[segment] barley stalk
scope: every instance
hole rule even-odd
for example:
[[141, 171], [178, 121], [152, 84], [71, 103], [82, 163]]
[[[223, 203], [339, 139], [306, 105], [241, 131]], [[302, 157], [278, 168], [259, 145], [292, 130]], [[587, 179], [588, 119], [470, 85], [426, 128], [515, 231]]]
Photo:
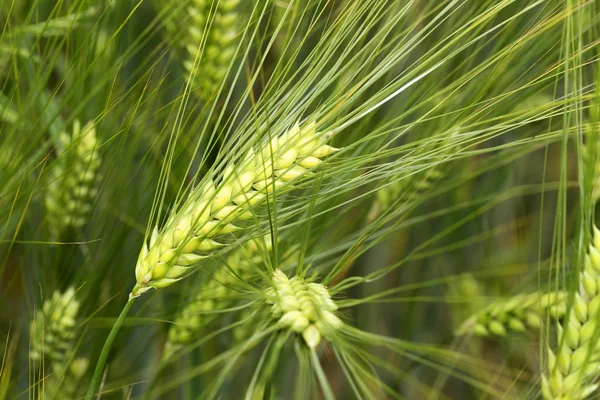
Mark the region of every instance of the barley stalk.
[[96, 148], [97, 144], [96, 131], [93, 122], [89, 122], [83, 129], [77, 119], [73, 124], [73, 129], [71, 137], [64, 131], [60, 136], [61, 142], [56, 149], [58, 157], [57, 164], [53, 170], [52, 181], [48, 186], [45, 202], [48, 226], [53, 236], [57, 238], [69, 228], [80, 228], [85, 225], [86, 217], [92, 209], [92, 202], [98, 191], [97, 184], [100, 177], [98, 171], [101, 161]]
[[234, 224], [254, 217], [255, 208], [265, 202], [275, 189], [283, 189], [289, 182], [311, 175], [309, 170], [319, 165], [323, 158], [338, 150], [325, 144], [328, 136], [317, 133], [315, 123], [310, 123], [302, 130], [298, 124], [282, 135], [265, 142], [257, 149], [250, 149], [240, 164], [230, 162], [225, 168], [220, 181], [214, 182], [205, 180], [191, 194], [179, 212], [169, 218], [161, 233], [155, 228], [149, 243], [143, 245], [136, 267], [135, 272], [137, 282], [130, 296], [134, 298], [153, 288], [164, 288], [185, 277], [216, 253], [224, 244], [213, 239], [218, 236], [234, 232], [241, 229]]
[[192, 0], [188, 10], [190, 21], [185, 49], [187, 57], [183, 64], [189, 75], [193, 72], [195, 59], [201, 44], [205, 43], [203, 53], [195, 72], [194, 85], [200, 98], [206, 101], [214, 94], [223, 79], [234, 56], [237, 44], [236, 38], [245, 24], [237, 10], [240, 0], [222, 0], [213, 3], [212, 0]]
[[306, 280], [300, 276], [295, 276], [290, 279], [278, 268], [273, 275], [273, 286], [265, 290], [268, 304], [272, 304], [271, 313], [274, 318], [278, 319], [277, 324], [282, 329], [288, 329], [301, 335], [307, 346], [312, 349], [316, 348], [320, 342], [322, 337], [328, 338], [344, 323], [333, 313], [338, 309], [328, 290], [324, 285]]
[[600, 281], [600, 231], [594, 226], [593, 239], [585, 258], [583, 268], [579, 276], [579, 288], [573, 299], [573, 304], [566, 318], [558, 327], [558, 338], [559, 344], [556, 351], [548, 350], [548, 376], [542, 376], [542, 392], [545, 399], [563, 400], [570, 399], [574, 400], [587, 398], [598, 388], [598, 384], [594, 383], [600, 370], [600, 347], [597, 340], [599, 309], [600, 311], [600, 294], [598, 288]]
[[563, 291], [557, 291], [543, 294], [537, 293], [516, 295], [512, 297], [498, 301], [492, 304], [463, 322], [457, 331], [457, 335], [475, 334], [482, 336], [505, 336], [510, 332], [524, 332], [530, 329], [539, 329], [547, 311], [555, 318], [561, 318], [566, 311], [566, 303], [567, 293]]

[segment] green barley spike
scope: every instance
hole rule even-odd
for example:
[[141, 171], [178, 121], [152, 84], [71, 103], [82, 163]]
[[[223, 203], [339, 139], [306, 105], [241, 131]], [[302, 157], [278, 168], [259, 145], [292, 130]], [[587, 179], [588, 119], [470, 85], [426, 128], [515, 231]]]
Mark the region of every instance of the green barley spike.
[[291, 188], [297, 180], [315, 176], [309, 170], [320, 165], [324, 159], [338, 150], [325, 144], [330, 135], [317, 132], [315, 123], [311, 123], [302, 128], [297, 124], [283, 134], [263, 142], [256, 148], [250, 149], [244, 158], [238, 162], [230, 162], [225, 168], [220, 180], [215, 182], [206, 179], [193, 190], [179, 211], [172, 214], [161, 231], [155, 229], [149, 241], [142, 246], [135, 272], [137, 282], [130, 295], [132, 299], [153, 288], [160, 289], [171, 285], [187, 276], [212, 258], [223, 245], [213, 239], [242, 229], [235, 224], [254, 218], [255, 209], [271, 198], [275, 189], [282, 191], [284, 187]]
[[75, 290], [71, 287], [63, 293], [55, 291], [50, 299], [45, 301], [41, 310], [37, 312], [31, 327], [31, 341], [32, 347], [30, 353], [31, 360], [39, 361], [43, 359], [50, 362], [54, 366], [63, 367], [69, 356], [69, 352], [73, 349], [76, 329], [76, 319], [80, 304], [75, 297]]
[[45, 392], [48, 398], [56, 398], [59, 394], [61, 399], [75, 399], [78, 386], [88, 367], [88, 360], [84, 358], [77, 358], [71, 361], [72, 356], [75, 349], [76, 333], [76, 320], [80, 305], [75, 296], [75, 289], [71, 287], [63, 293], [55, 291], [50, 299], [45, 301], [41, 310], [37, 312], [31, 326], [31, 338], [30, 359], [37, 363], [44, 362], [48, 367], [44, 385]]
[[289, 278], [278, 268], [273, 275], [273, 286], [265, 290], [267, 301], [271, 305], [271, 315], [278, 320], [276, 324], [282, 329], [288, 329], [301, 335], [307, 346], [313, 349], [317, 347], [323, 337], [328, 338], [344, 324], [335, 313], [338, 307], [332, 299], [328, 290], [324, 285], [309, 281], [299, 276]]
[[600, 314], [600, 231], [594, 226], [593, 238], [581, 272], [579, 276], [579, 288], [572, 300], [573, 304], [566, 318], [558, 327], [558, 339], [559, 347], [554, 351], [548, 348], [548, 376], [542, 376], [542, 392], [545, 399], [578, 400], [585, 399], [597, 391], [598, 385], [596, 381], [600, 371], [600, 342], [597, 337]]
[[238, 281], [236, 275], [241, 278], [251, 277], [253, 272], [263, 261], [261, 250], [270, 251], [271, 245], [270, 235], [267, 235], [261, 244], [256, 239], [245, 243], [239, 248], [232, 252], [227, 258], [226, 265], [230, 268], [219, 268], [203, 285], [199, 290], [197, 296], [180, 311], [168, 333], [168, 337], [165, 347], [164, 358], [170, 357], [173, 353], [199, 336], [208, 325], [214, 321], [217, 315], [211, 311], [228, 307], [232, 303], [229, 297], [235, 293], [234, 287]]
[[62, 141], [57, 146], [56, 151], [58, 158], [52, 172], [52, 177], [45, 196], [46, 218], [50, 231], [54, 237], [59, 238], [68, 228], [82, 228], [85, 224], [87, 216], [92, 209], [93, 200], [98, 192], [97, 188], [100, 177], [98, 171], [101, 161], [97, 148], [97, 138], [94, 123], [90, 122], [82, 129], [77, 119], [73, 124], [73, 131], [71, 137], [64, 131], [60, 136]]
[[463, 322], [457, 331], [457, 335], [475, 334], [481, 336], [504, 336], [511, 332], [524, 332], [531, 329], [538, 330], [548, 311], [553, 318], [561, 318], [566, 310], [566, 302], [567, 292], [560, 291], [542, 294], [537, 293], [516, 295], [507, 299], [503, 299], [492, 304]]
[[186, 54], [184, 65], [189, 75], [193, 70], [197, 54], [203, 48], [201, 57], [197, 64], [193, 86], [195, 91], [203, 101], [208, 101], [217, 91], [218, 87], [224, 78], [236, 51], [238, 37], [246, 23], [242, 19], [238, 10], [240, 0], [192, 0], [188, 10], [190, 21], [188, 32], [188, 40], [184, 43]]

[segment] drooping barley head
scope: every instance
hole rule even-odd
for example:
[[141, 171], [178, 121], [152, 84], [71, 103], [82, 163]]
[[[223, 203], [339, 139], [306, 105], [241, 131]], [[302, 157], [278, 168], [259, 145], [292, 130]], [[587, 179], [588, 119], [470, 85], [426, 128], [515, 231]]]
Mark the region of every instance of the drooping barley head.
[[156, 228], [149, 243], [143, 245], [135, 271], [137, 283], [130, 296], [136, 297], [152, 288], [162, 288], [170, 285], [186, 276], [216, 253], [224, 245], [214, 239], [219, 236], [234, 232], [240, 229], [236, 224], [242, 221], [254, 218], [256, 208], [265, 203], [268, 197], [272, 199], [275, 190], [280, 192], [286, 188], [291, 188], [290, 182], [313, 175], [309, 170], [321, 164], [322, 159], [338, 150], [325, 144], [328, 136], [317, 133], [314, 123], [301, 128], [297, 123], [293, 128], [282, 135], [265, 142], [258, 149], [250, 149], [244, 158], [238, 163], [230, 162], [225, 168], [220, 180], [216, 182], [205, 180], [195, 188], [179, 212], [171, 216], [160, 233]]

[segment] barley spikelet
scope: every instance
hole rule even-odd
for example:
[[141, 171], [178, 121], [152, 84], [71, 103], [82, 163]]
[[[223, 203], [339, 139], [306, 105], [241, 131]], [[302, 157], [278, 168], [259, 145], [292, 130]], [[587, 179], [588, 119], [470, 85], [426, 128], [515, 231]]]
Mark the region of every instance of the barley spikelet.
[[575, 294], [572, 307], [565, 319], [558, 327], [558, 348], [554, 353], [549, 347], [548, 352], [548, 364], [549, 376], [542, 376], [542, 391], [545, 399], [570, 399], [575, 400], [588, 398], [598, 388], [598, 384], [593, 382], [597, 379], [600, 368], [600, 347], [597, 339], [600, 305], [600, 296], [598, 285], [600, 281], [600, 231], [594, 226], [593, 240], [589, 247], [579, 279], [579, 289]]
[[189, 75], [194, 68], [194, 61], [200, 47], [201, 43], [205, 43], [203, 53], [198, 63], [193, 86], [197, 89], [198, 96], [205, 101], [215, 94], [228, 69], [230, 63], [234, 57], [237, 44], [237, 38], [245, 23], [237, 10], [240, 0], [220, 0], [216, 2], [209, 0], [192, 0], [188, 10], [190, 21], [188, 31], [188, 39], [184, 45], [187, 57], [183, 64]]
[[342, 321], [334, 313], [338, 308], [331, 298], [329, 291], [324, 285], [309, 281], [299, 276], [289, 278], [278, 268], [273, 275], [273, 286], [265, 291], [268, 304], [272, 304], [271, 311], [272, 316], [278, 319], [277, 324], [283, 329], [287, 329], [300, 334], [309, 348], [316, 348], [323, 337], [327, 338], [343, 325]]
[[97, 186], [100, 176], [98, 172], [101, 161], [96, 148], [97, 144], [96, 131], [93, 122], [89, 122], [82, 130], [78, 119], [73, 124], [73, 131], [71, 136], [64, 132], [61, 135], [61, 141], [56, 150], [58, 157], [57, 164], [53, 170], [52, 181], [48, 186], [45, 201], [49, 229], [54, 237], [58, 237], [70, 227], [75, 228], [81, 228], [86, 223], [86, 217], [92, 209], [92, 202], [98, 191]]
[[553, 318], [560, 318], [565, 314], [567, 293], [562, 291], [542, 294], [537, 293], [527, 294], [520, 294], [494, 303], [466, 320], [457, 331], [457, 335], [474, 334], [481, 336], [505, 336], [510, 332], [524, 332], [530, 329], [539, 329], [547, 311]]
[[257, 150], [251, 149], [240, 163], [236, 164], [230, 162], [218, 182], [204, 181], [192, 193], [179, 212], [171, 216], [161, 232], [155, 229], [148, 245], [143, 245], [135, 271], [137, 283], [130, 296], [136, 297], [152, 288], [164, 288], [185, 277], [214, 254], [224, 244], [214, 241], [215, 237], [239, 230], [235, 223], [252, 218], [256, 207], [262, 204], [275, 188], [282, 189], [288, 182], [311, 175], [308, 169], [321, 164], [323, 158], [333, 153], [336, 149], [326, 145], [327, 135], [318, 135], [314, 124], [310, 124], [302, 130], [297, 123], [293, 128], [282, 135], [264, 143]]
[[[173, 353], [199, 336], [207, 325], [211, 323], [217, 318], [217, 314], [209, 312], [228, 307], [232, 301], [229, 296], [233, 295], [235, 285], [239, 282], [235, 275], [242, 279], [251, 277], [253, 270], [263, 262], [261, 255], [261, 244], [256, 240], [252, 240], [245, 243], [227, 256], [226, 264], [229, 268], [219, 268], [204, 284], [199, 290], [197, 296], [180, 311], [175, 320], [175, 324], [171, 325], [165, 347], [164, 358], [170, 357]], [[269, 251], [271, 243], [269, 235], [264, 240], [265, 251]]]

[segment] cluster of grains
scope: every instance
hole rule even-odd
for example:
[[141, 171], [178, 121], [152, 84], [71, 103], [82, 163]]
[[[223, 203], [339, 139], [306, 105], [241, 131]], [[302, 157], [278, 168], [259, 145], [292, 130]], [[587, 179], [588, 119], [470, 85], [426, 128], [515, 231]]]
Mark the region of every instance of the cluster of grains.
[[79, 121], [77, 119], [73, 124], [73, 131], [71, 136], [64, 132], [60, 136], [61, 140], [56, 149], [58, 159], [53, 170], [52, 180], [48, 187], [45, 199], [48, 226], [54, 237], [58, 237], [70, 227], [75, 228], [81, 228], [85, 224], [87, 214], [91, 211], [93, 200], [98, 191], [97, 187], [100, 176], [98, 172], [101, 160], [97, 151], [97, 138], [94, 123], [90, 122], [82, 129]]
[[278, 320], [277, 324], [283, 329], [288, 329], [294, 332], [301, 334], [307, 346], [313, 349], [317, 347], [322, 337], [327, 338], [342, 326], [342, 322], [334, 313], [338, 308], [331, 298], [329, 291], [324, 285], [307, 281], [298, 275], [290, 279], [278, 268], [273, 275], [273, 286], [265, 291], [268, 304], [272, 304], [271, 313]]
[[548, 348], [548, 356], [549, 376], [542, 376], [542, 391], [544, 398], [556, 400], [561, 399], [585, 399], [598, 389], [598, 384], [593, 382], [597, 379], [600, 369], [600, 349], [597, 332], [600, 315], [600, 231], [594, 226], [594, 235], [579, 278], [579, 289], [572, 300], [572, 306], [558, 330], [558, 349], [554, 352]]
[[473, 333], [482, 336], [504, 336], [511, 332], [524, 332], [528, 329], [539, 329], [547, 312], [554, 318], [560, 318], [565, 314], [567, 293], [562, 291], [543, 294], [536, 293], [517, 295], [505, 300], [498, 301], [484, 309], [465, 321], [458, 330], [457, 334], [464, 335]]
[[76, 330], [76, 319], [80, 304], [76, 299], [74, 288], [70, 288], [63, 293], [55, 291], [50, 299], [45, 301], [41, 310], [37, 312], [31, 326], [31, 343], [30, 358], [35, 361], [48, 363], [53, 374], [46, 381], [46, 392], [51, 393], [60, 391], [62, 398], [73, 398], [79, 382], [87, 370], [88, 360], [82, 358], [71, 361], [74, 345]]
[[223, 245], [213, 239], [217, 236], [231, 233], [241, 228], [233, 224], [255, 217], [255, 208], [263, 204], [275, 188], [292, 187], [289, 183], [297, 179], [311, 175], [309, 169], [318, 166], [323, 158], [338, 150], [325, 144], [328, 136], [317, 133], [315, 125], [311, 123], [302, 130], [298, 124], [282, 135], [264, 143], [257, 149], [251, 149], [239, 163], [231, 162], [224, 170], [222, 177], [218, 182], [204, 181], [193, 191], [178, 213], [171, 216], [161, 232], [155, 229], [149, 243], [143, 245], [135, 271], [137, 283], [130, 295], [135, 298], [151, 288], [162, 288], [170, 285], [186, 276], [203, 261], [215, 254]]
[[189, 344], [194, 339], [200, 336], [206, 326], [213, 322], [217, 316], [214, 311], [228, 307], [233, 301], [232, 296], [235, 291], [235, 286], [239, 283], [239, 279], [251, 278], [256, 269], [263, 262], [262, 251], [270, 251], [271, 245], [270, 239], [267, 235], [264, 242], [260, 243], [256, 240], [249, 241], [234, 251], [227, 257], [226, 264], [228, 268], [219, 268], [214, 275], [204, 282], [194, 300], [189, 303], [178, 313], [174, 324], [170, 327], [164, 353], [164, 358], [168, 358], [175, 352], [185, 345]]
[[235, 53], [238, 35], [245, 24], [237, 10], [240, 0], [221, 0], [217, 2], [210, 0], [192, 0], [188, 10], [190, 18], [187, 40], [184, 44], [187, 55], [184, 65], [189, 74], [193, 72], [195, 60], [199, 50], [203, 45], [203, 51], [195, 72], [194, 87], [200, 98], [207, 101], [216, 93], [219, 85], [225, 76]]

